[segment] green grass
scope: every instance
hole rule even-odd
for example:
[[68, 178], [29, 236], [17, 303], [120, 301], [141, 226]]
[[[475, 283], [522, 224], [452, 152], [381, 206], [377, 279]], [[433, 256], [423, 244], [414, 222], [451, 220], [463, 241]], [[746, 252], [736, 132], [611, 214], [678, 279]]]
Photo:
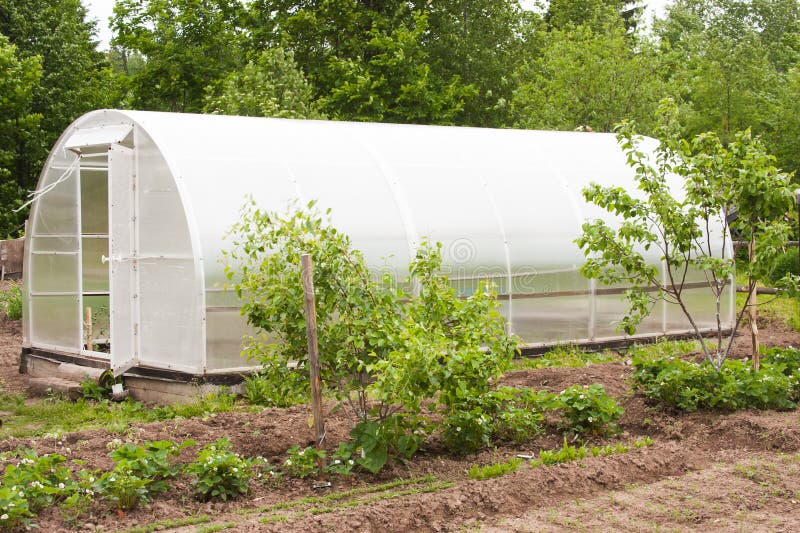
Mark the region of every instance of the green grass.
[[[161, 530], [193, 525], [208, 523], [212, 519], [206, 514], [202, 515], [175, 519], [168, 519], [154, 522], [144, 525], [125, 530], [121, 533], [150, 533]], [[204, 531], [219, 531], [220, 529], [209, 530], [207, 529]]]
[[211, 525], [201, 527], [196, 529], [195, 533], [213, 533], [225, 530], [238, 525], [234, 522], [226, 522], [228, 523], [214, 524], [209, 524]]
[[[415, 487], [397, 491], [392, 491], [375, 494], [372, 494], [368, 497], [360, 499], [349, 499], [342, 501], [336, 505], [315, 507], [302, 511], [286, 514], [278, 514], [260, 519], [260, 523], [273, 523], [280, 522], [308, 515], [314, 515], [327, 514], [338, 510], [366, 505], [379, 501], [388, 500], [418, 494], [430, 493], [445, 489], [453, 486], [454, 482], [440, 482], [432, 481], [420, 487]], [[286, 502], [297, 504], [290, 507], [295, 507], [302, 506], [302, 501], [310, 499], [306, 499], [295, 502]], [[352, 490], [347, 492], [352, 494]]]
[[188, 418], [198, 416], [206, 416], [212, 413], [229, 411], [234, 408], [234, 396], [224, 393], [207, 395], [187, 404], [172, 406], [151, 408], [132, 400], [116, 403], [105, 400], [99, 402], [80, 399], [73, 401], [56, 397], [28, 399], [23, 395], [17, 394], [0, 393], [0, 409], [3, 425], [0, 429], [0, 439], [11, 437], [40, 437], [48, 435], [61, 435], [65, 433], [93, 429], [105, 428], [112, 432], [123, 432], [133, 423], [151, 422], [176, 418]]
[[253, 509], [242, 509], [234, 512], [238, 514], [267, 513], [279, 510], [344, 500], [356, 496], [389, 490], [397, 487], [417, 484], [432, 483], [436, 481], [434, 476], [428, 476], [403, 480], [396, 480], [392, 482], [374, 486], [358, 488], [336, 493], [332, 493], [324, 496], [304, 498], [288, 502], [283, 502]]
[[637, 356], [648, 360], [659, 359], [666, 357], [671, 357], [680, 356], [701, 350], [699, 341], [693, 340], [659, 340], [658, 342], [647, 344], [635, 344], [628, 349], [628, 355], [632, 357]]
[[592, 364], [600, 364], [605, 363], [618, 362], [622, 360], [618, 353], [608, 350], [597, 352], [588, 352], [574, 345], [565, 344], [559, 345], [539, 357], [525, 358], [521, 358], [514, 361], [514, 367], [519, 369], [532, 368], [530, 369], [561, 367], [583, 367]]
[[[787, 296], [781, 296], [777, 297], [770, 295], [759, 295], [758, 301], [765, 303], [758, 305], [758, 313], [760, 317], [782, 321], [795, 331], [800, 331], [800, 300]], [[746, 295], [739, 295], [745, 298]]]

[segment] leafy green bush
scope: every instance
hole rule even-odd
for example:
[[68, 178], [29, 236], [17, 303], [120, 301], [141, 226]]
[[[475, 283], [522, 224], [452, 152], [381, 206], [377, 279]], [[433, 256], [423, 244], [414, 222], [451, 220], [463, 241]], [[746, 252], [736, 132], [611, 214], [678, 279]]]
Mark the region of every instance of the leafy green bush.
[[444, 437], [447, 448], [455, 453], [463, 454], [472, 453], [482, 448], [489, 446], [494, 429], [491, 416], [479, 405], [470, 406], [466, 404], [461, 404], [456, 408], [452, 409], [451, 413], [444, 419]]
[[288, 457], [283, 464], [283, 468], [290, 476], [301, 479], [315, 475], [318, 471], [318, 463], [320, 458], [324, 459], [326, 455], [324, 450], [318, 450], [311, 446], [301, 449], [297, 444], [287, 450]]
[[178, 444], [168, 440], [161, 440], [137, 445], [129, 443], [121, 443], [111, 451], [110, 456], [115, 462], [114, 467], [111, 471], [103, 473], [95, 483], [94, 488], [99, 494], [115, 503], [119, 510], [128, 510], [148, 501], [154, 493], [162, 492], [170, 489], [167, 480], [179, 473], [179, 468], [171, 463], [170, 457], [178, 455], [182, 449], [196, 444], [191, 440]]
[[583, 367], [588, 365], [613, 362], [617, 362], [621, 360], [620, 355], [608, 350], [597, 352], [588, 352], [573, 345], [565, 344], [555, 347], [541, 356], [523, 359], [518, 365], [524, 368], [530, 368]]
[[616, 422], [625, 411], [613, 398], [609, 397], [601, 384], [594, 384], [589, 386], [573, 385], [552, 398], [552, 408], [558, 410], [563, 420], [561, 425], [563, 429], [579, 433], [586, 433], [596, 435], [605, 435], [619, 431]]
[[470, 468], [469, 473], [470, 478], [476, 480], [483, 480], [503, 476], [515, 472], [522, 463], [522, 459], [513, 457], [506, 461], [484, 466], [483, 467], [475, 465]]
[[[306, 395], [302, 393], [291, 383], [298, 380], [300, 372], [285, 368], [280, 371], [275, 370], [272, 374], [264, 372], [256, 372], [244, 376], [244, 389], [243, 396], [250, 404], [268, 407], [287, 407], [307, 401]], [[282, 379], [276, 380], [276, 374], [281, 375]], [[276, 382], [284, 385], [276, 387]], [[251, 346], [251, 350], [257, 348]]]
[[126, 465], [122, 465], [109, 472], [103, 473], [94, 486], [95, 490], [103, 497], [113, 502], [119, 510], [125, 511], [135, 508], [141, 503], [146, 503], [150, 497], [150, 491], [148, 490], [149, 480], [136, 475], [131, 468]]
[[793, 409], [800, 398], [800, 357], [797, 350], [789, 348], [769, 350], [759, 371], [753, 371], [745, 361], [727, 359], [718, 372], [709, 364], [705, 362], [698, 364], [677, 358], [645, 359], [634, 358], [634, 380], [638, 388], [650, 399], [684, 410], [710, 409], [733, 410], [753, 408], [758, 409]]
[[8, 486], [4, 484], [0, 486], [0, 528], [8, 530], [12, 530], [27, 526], [35, 515], [30, 511], [26, 497], [22, 488], [17, 486]]
[[197, 496], [204, 500], [216, 498], [226, 500], [247, 492], [248, 488], [248, 483], [252, 475], [251, 468], [253, 461], [243, 458], [238, 454], [231, 451], [231, 444], [229, 439], [223, 437], [203, 448], [199, 453], [195, 461], [186, 466], [184, 471], [195, 478], [192, 482]]
[[57, 454], [50, 454], [39, 456], [32, 450], [26, 450], [17, 464], [9, 464], [6, 468], [3, 478], [4, 485], [25, 490], [24, 496], [27, 500], [28, 509], [34, 514], [67, 496], [74, 486], [70, 469], [64, 465], [66, 458]]
[[518, 389], [510, 387], [498, 387], [497, 389], [484, 392], [471, 398], [459, 398], [457, 402], [446, 406], [443, 424], [445, 443], [449, 450], [459, 454], [472, 453], [491, 444], [495, 440], [503, 440], [523, 443], [542, 431], [543, 413], [549, 405], [550, 395], [546, 393], [534, 392], [528, 389]]
[[131, 475], [139, 477], [147, 481], [147, 489], [150, 493], [167, 491], [169, 487], [167, 480], [175, 476], [180, 470], [179, 466], [171, 464], [170, 457], [177, 457], [184, 448], [195, 445], [195, 441], [189, 440], [179, 444], [166, 440], [146, 442], [142, 445], [126, 443], [119, 446], [110, 453], [110, 457], [115, 460], [115, 469], [122, 469]]
[[0, 305], [9, 320], [20, 320], [22, 317], [22, 293], [20, 284], [13, 283], [4, 291], [0, 291]]
[[[353, 447], [366, 455], [355, 461], [371, 472], [381, 468], [389, 456], [408, 457], [416, 451], [423, 436], [433, 430], [432, 422], [422, 414], [422, 400], [434, 397], [445, 420], [447, 441], [458, 452], [489, 444], [483, 435], [465, 439], [458, 438], [461, 412], [482, 408], [466, 405], [488, 393], [494, 380], [507, 369], [516, 348], [516, 340], [508, 336], [492, 286], [485, 284], [463, 299], [441, 273], [442, 262], [441, 245], [422, 243], [409, 268], [409, 279], [399, 283], [387, 276], [377, 281], [371, 274], [361, 253], [353, 249], [349, 238], [331, 226], [328, 213], [322, 216], [311, 202], [306, 208], [294, 208], [285, 215], [261, 212], [253, 203], [244, 207], [241, 221], [232, 227], [234, 249], [226, 255], [226, 273], [237, 295], [243, 299], [242, 311], [262, 335], [251, 338], [244, 354], [260, 361], [267, 384], [253, 382], [252, 396], [263, 396], [262, 389], [269, 386], [283, 397], [308, 394], [308, 373], [288, 371], [290, 361], [303, 366], [307, 358], [304, 299], [299, 268], [301, 254], [309, 253], [313, 260], [321, 379], [335, 392], [338, 400], [352, 409], [357, 426]], [[463, 420], [464, 427], [477, 428], [482, 416], [476, 414], [474, 420]], [[277, 342], [267, 342], [266, 332]]]

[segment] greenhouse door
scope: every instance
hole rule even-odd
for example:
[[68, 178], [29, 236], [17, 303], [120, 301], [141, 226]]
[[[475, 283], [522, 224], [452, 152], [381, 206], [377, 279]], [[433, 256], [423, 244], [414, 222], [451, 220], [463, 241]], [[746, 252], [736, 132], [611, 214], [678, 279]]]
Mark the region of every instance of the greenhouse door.
[[115, 375], [119, 375], [137, 364], [139, 357], [139, 314], [137, 248], [138, 233], [136, 180], [134, 150], [115, 144], [109, 150], [109, 217], [110, 239], [110, 322], [111, 344], [111, 368]]

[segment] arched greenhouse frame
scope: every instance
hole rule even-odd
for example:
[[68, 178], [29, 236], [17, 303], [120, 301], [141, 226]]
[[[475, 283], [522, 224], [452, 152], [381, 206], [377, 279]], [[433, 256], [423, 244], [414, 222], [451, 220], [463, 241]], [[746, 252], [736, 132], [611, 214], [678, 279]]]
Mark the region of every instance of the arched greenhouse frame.
[[[406, 277], [408, 262], [424, 239], [443, 242], [445, 272], [460, 291], [468, 295], [482, 279], [495, 282], [510, 329], [531, 349], [562, 343], [600, 343], [689, 333], [691, 328], [678, 307], [659, 303], [634, 337], [623, 336], [615, 329], [626, 308], [622, 287], [602, 287], [578, 274], [585, 257], [574, 243], [586, 218], [610, 219], [608, 213], [582, 200], [581, 189], [592, 181], [633, 189], [633, 175], [613, 134], [513, 130], [253, 118], [130, 111], [100, 110], [84, 115], [67, 128], [53, 148], [41, 174], [28, 225], [24, 275], [23, 370], [46, 372], [48, 362], [108, 368], [131, 379], [180, 382], [232, 382], [251, 367], [240, 355], [242, 336], [249, 333], [235, 294], [224, 291], [221, 251], [232, 244], [224, 238], [249, 194], [262, 209], [284, 212], [293, 199], [316, 200], [322, 208], [331, 208], [334, 225], [349, 235], [374, 269]], [[716, 329], [715, 305], [702, 272], [688, 278], [685, 298], [703, 330]], [[723, 323], [733, 324], [733, 291], [726, 293]], [[91, 314], [92, 336], [87, 338], [87, 313]], [[649, 138], [643, 146], [652, 150], [657, 143]]]

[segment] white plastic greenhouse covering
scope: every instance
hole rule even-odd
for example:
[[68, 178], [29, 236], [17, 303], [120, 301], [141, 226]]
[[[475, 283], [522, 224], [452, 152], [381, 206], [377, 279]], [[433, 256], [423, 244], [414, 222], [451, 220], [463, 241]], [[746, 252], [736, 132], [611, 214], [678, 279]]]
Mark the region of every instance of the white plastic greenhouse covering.
[[[136, 366], [198, 374], [236, 372], [248, 365], [240, 355], [241, 338], [248, 330], [234, 294], [222, 290], [223, 270], [219, 252], [231, 243], [223, 237], [238, 216], [248, 194], [264, 209], [284, 212], [293, 199], [318, 201], [321, 208], [331, 208], [334, 225], [346, 232], [376, 270], [389, 268], [404, 278], [410, 258], [423, 239], [443, 242], [446, 272], [459, 290], [468, 295], [483, 278], [495, 281], [511, 330], [530, 345], [619, 339], [616, 327], [626, 307], [619, 290], [602, 289], [577, 273], [584, 259], [574, 241], [585, 218], [609, 218], [605, 212], [582, 201], [581, 189], [591, 181], [632, 188], [632, 174], [613, 134], [531, 131], [273, 119], [126, 111], [100, 110], [81, 117], [66, 130], [53, 149], [41, 175], [29, 225], [25, 280], [24, 344], [28, 348], [106, 359], [117, 373]], [[690, 328], [677, 306], [658, 305], [637, 335], [686, 333]], [[714, 304], [701, 273], [690, 282], [687, 300], [698, 314], [700, 328], [715, 327]], [[110, 346], [110, 354], [87, 347], [83, 325], [85, 308], [92, 308], [94, 342]], [[728, 293], [723, 314], [726, 325], [733, 320], [732, 295]]]

